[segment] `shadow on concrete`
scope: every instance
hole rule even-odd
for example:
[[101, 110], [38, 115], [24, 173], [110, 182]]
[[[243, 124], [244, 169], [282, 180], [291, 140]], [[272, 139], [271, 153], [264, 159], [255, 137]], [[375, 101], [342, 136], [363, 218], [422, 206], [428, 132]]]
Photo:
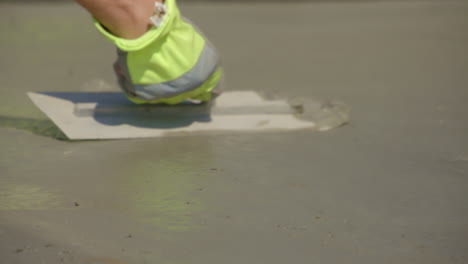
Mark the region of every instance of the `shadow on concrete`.
[[[120, 92], [83, 92], [79, 93], [75, 92], [44, 92], [42, 94], [72, 102], [75, 108], [65, 110], [72, 112], [69, 118], [92, 117], [96, 122], [110, 126], [128, 125], [141, 128], [168, 129], [186, 127], [191, 125], [196, 122], [211, 122], [210, 104], [195, 104], [188, 102], [176, 105], [156, 104], [144, 104], [140, 105], [130, 102], [124, 94]], [[52, 103], [42, 103], [42, 107], [47, 107], [52, 109]], [[88, 102], [93, 105], [89, 108], [87, 106]], [[58, 105], [56, 111], [60, 111]], [[84, 108], [80, 108], [83, 104]]]
[[51, 121], [47, 119], [39, 119], [18, 117], [6, 116], [0, 115], [0, 128], [12, 128], [27, 131], [37, 135], [52, 138], [58, 140], [64, 141], [68, 141], [68, 139], [64, 133]]

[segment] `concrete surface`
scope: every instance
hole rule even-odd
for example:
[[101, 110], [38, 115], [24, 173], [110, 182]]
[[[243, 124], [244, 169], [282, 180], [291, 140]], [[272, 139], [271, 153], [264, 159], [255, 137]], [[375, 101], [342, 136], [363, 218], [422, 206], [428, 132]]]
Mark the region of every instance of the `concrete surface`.
[[80, 91], [116, 89], [110, 65], [115, 50], [92, 27], [86, 14], [74, 5], [0, 5], [0, 90], [0, 249], [1, 263], [168, 263], [360, 263], [468, 263], [468, 119], [468, 29], [468, 3], [464, 1], [413, 2], [268, 5], [229, 4], [184, 4], [183, 11], [206, 31], [222, 52], [231, 89], [256, 90], [284, 97], [341, 99], [353, 108], [351, 125], [324, 133], [295, 132], [270, 134], [206, 136], [149, 140], [69, 142], [61, 140], [60, 132], [35, 108], [26, 96], [26, 91]]

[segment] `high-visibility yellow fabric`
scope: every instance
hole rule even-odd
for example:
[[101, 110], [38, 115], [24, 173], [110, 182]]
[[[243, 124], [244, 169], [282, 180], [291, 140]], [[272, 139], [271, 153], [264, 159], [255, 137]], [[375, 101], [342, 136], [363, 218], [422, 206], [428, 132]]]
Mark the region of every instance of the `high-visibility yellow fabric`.
[[196, 89], [188, 92], [182, 93], [176, 96], [169, 98], [158, 99], [150, 101], [148, 101], [133, 97], [128, 97], [131, 102], [138, 104], [148, 104], [146, 103], [154, 104], [158, 104], [160, 103], [173, 105], [181, 103], [189, 99], [193, 99], [200, 100], [206, 102], [212, 99], [212, 95], [211, 91], [217, 86], [221, 79], [222, 75], [222, 69], [218, 67], [218, 70], [213, 74], [211, 76], [205, 83]]
[[[167, 11], [166, 17], [159, 27], [153, 27], [140, 38], [130, 40], [117, 37], [107, 30], [95, 19], [95, 25], [99, 31], [116, 45], [118, 49], [126, 53], [126, 59], [125, 66], [129, 76], [127, 76], [132, 85], [150, 85], [166, 83], [176, 80], [191, 71], [198, 62], [207, 42], [194, 26], [183, 19], [178, 8], [175, 0], [165, 0]], [[173, 104], [203, 93], [211, 91], [217, 84], [220, 78], [221, 72], [220, 66], [211, 76], [206, 76], [206, 81], [199, 87], [190, 91], [181, 91], [181, 93], [173, 98], [156, 98], [153, 100], [144, 99], [128, 95], [131, 101], [138, 103], [158, 103], [160, 102]]]

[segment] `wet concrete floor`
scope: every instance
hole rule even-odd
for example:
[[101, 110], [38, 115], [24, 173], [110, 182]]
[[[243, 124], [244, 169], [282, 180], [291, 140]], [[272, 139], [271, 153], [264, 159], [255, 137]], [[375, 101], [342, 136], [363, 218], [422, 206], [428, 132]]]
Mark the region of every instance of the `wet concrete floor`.
[[340, 99], [353, 108], [351, 125], [323, 133], [306, 131], [262, 134], [232, 134], [137, 140], [70, 142], [64, 141], [59, 131], [32, 104], [25, 95], [26, 91], [81, 91], [117, 89], [110, 65], [114, 55], [114, 48], [93, 29], [87, 14], [73, 4], [51, 5], [0, 4], [0, 91], [0, 263], [88, 263], [92, 264], [155, 263], [425, 263], [468, 263], [468, 3], [464, 1], [391, 1], [384, 2], [293, 4], [183, 4], [183, 12], [201, 26], [221, 51], [227, 71], [227, 82], [230, 90], [255, 90], [284, 98], [317, 99]]

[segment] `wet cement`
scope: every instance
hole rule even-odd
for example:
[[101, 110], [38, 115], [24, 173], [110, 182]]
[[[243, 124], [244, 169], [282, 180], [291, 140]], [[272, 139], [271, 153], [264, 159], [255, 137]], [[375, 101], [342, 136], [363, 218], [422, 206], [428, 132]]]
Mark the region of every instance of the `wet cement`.
[[58, 140], [60, 132], [27, 100], [26, 91], [81, 91], [117, 89], [110, 65], [114, 55], [113, 47], [93, 29], [86, 14], [74, 5], [0, 5], [0, 90], [0, 263], [374, 263], [468, 263], [468, 122], [466, 116], [468, 112], [468, 4], [464, 1], [414, 1], [406, 2], [294, 4], [183, 4], [183, 11], [203, 28], [223, 54], [229, 88], [234, 90], [255, 90], [284, 98], [311, 99], [340, 99], [353, 108], [351, 125], [323, 133], [300, 132], [260, 134], [232, 134], [143, 140], [70, 142]]

